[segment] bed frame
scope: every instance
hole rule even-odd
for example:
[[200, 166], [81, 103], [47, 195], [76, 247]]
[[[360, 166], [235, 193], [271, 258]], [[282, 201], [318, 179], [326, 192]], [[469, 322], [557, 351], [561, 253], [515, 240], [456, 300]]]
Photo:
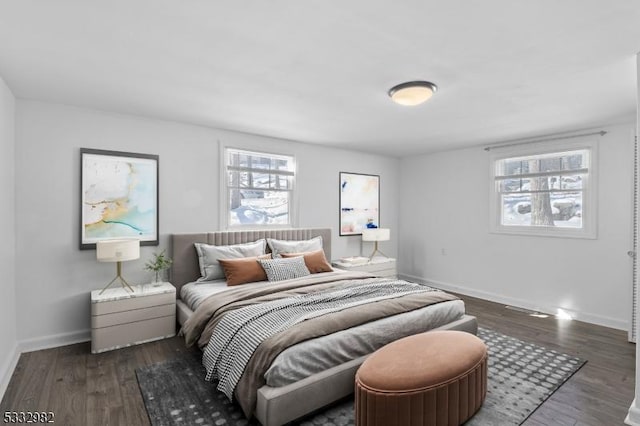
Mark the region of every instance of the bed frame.
[[[292, 421], [353, 393], [355, 373], [367, 356], [359, 358], [331, 368], [286, 386], [274, 388], [266, 385], [258, 389], [255, 416], [264, 426], [277, 426]], [[272, 238], [286, 240], [304, 240], [319, 236], [323, 237], [323, 246], [327, 259], [331, 259], [331, 228], [300, 228], [298, 229], [279, 229], [256, 231], [238, 231], [180, 234], [172, 234], [172, 255], [173, 261], [171, 279], [179, 296], [182, 285], [197, 280], [200, 276], [197, 254], [193, 243], [203, 243], [215, 245], [226, 245], [250, 242], [263, 238]], [[475, 317], [465, 314], [462, 318], [438, 328], [443, 329], [463, 330], [475, 334], [477, 333], [477, 322]], [[177, 304], [177, 318], [181, 325], [193, 313], [188, 306], [178, 299]]]

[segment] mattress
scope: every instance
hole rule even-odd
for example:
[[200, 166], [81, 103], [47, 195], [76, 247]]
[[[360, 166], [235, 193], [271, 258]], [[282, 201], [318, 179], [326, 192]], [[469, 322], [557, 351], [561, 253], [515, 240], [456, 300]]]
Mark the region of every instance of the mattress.
[[183, 285], [180, 291], [180, 299], [194, 312], [203, 300], [212, 295], [220, 293], [233, 288], [228, 286], [227, 285], [225, 280], [217, 280], [211, 281], [193, 282]]

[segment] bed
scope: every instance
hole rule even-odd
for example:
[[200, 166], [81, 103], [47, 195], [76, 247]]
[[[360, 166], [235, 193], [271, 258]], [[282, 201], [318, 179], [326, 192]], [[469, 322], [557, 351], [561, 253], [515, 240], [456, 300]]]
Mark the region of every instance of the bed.
[[[296, 335], [296, 344], [287, 348], [278, 346], [281, 342], [275, 338], [267, 339], [251, 359], [234, 395], [238, 399], [246, 414], [255, 416], [264, 426], [274, 426], [289, 422], [351, 394], [356, 370], [368, 355], [365, 348], [352, 349], [356, 355], [341, 352], [355, 340], [371, 333], [385, 334], [380, 330], [411, 334], [433, 329], [454, 329], [477, 333], [477, 323], [475, 317], [465, 314], [463, 302], [443, 292], [426, 292], [422, 289], [414, 290], [418, 284], [398, 282], [407, 293], [407, 306], [399, 308], [397, 301], [405, 298], [386, 299], [383, 295], [373, 309], [369, 303], [331, 314], [341, 318], [339, 326], [330, 321], [328, 328], [348, 326], [315, 336], [309, 327], [326, 320], [313, 317], [305, 322], [308, 335]], [[316, 287], [325, 287], [334, 292], [346, 285], [367, 292], [373, 287], [380, 291], [395, 283], [356, 272], [326, 272], [303, 278], [272, 283], [250, 283], [224, 292], [226, 284], [214, 281], [198, 283], [201, 273], [198, 257], [194, 244], [206, 244], [214, 246], [227, 246], [247, 243], [267, 238], [292, 241], [306, 241], [320, 236], [325, 257], [331, 260], [331, 230], [323, 228], [293, 229], [176, 234], [172, 234], [172, 254], [173, 262], [171, 280], [177, 289], [177, 294], [186, 296], [177, 300], [177, 319], [189, 335], [193, 335], [195, 318], [206, 316], [203, 310], [221, 311], [235, 295], [258, 291], [258, 299], [271, 298], [273, 294], [304, 293]], [[406, 307], [422, 301], [422, 298], [435, 298], [433, 304], [419, 309]], [[361, 318], [355, 315], [345, 316], [344, 312], [362, 311]], [[318, 359], [324, 363], [326, 358], [334, 358], [327, 366], [318, 365]], [[197, 335], [201, 349], [206, 339], [204, 335]], [[201, 290], [203, 294], [188, 292], [189, 286]], [[274, 348], [263, 348], [271, 341], [277, 341]], [[407, 309], [407, 313], [397, 313], [394, 309]], [[206, 291], [212, 291], [215, 295], [207, 298]], [[207, 329], [210, 334], [213, 328], [209, 322]], [[216, 327], [223, 321], [217, 318]], [[262, 370], [255, 366], [264, 363]], [[287, 331], [280, 335], [292, 334]]]

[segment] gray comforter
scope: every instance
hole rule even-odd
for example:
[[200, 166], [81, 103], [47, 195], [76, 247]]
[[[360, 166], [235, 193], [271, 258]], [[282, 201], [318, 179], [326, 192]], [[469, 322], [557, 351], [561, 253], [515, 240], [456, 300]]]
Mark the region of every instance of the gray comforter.
[[[351, 307], [300, 322], [267, 338], [257, 347], [238, 382], [235, 392], [236, 397], [246, 415], [250, 418], [255, 407], [257, 389], [265, 383], [264, 375], [273, 360], [285, 349], [300, 342], [394, 315], [419, 309], [429, 305], [456, 299], [456, 297], [440, 291], [426, 291], [424, 292], [413, 292], [393, 298], [379, 299], [374, 302]], [[187, 344], [197, 343], [202, 348], [208, 344], [214, 329], [228, 312], [260, 303], [272, 301], [293, 296], [344, 287], [360, 279], [369, 281], [370, 276], [364, 276], [360, 273], [329, 273], [310, 276], [302, 279], [289, 280], [271, 284], [245, 285], [219, 295], [215, 295], [203, 302], [184, 325], [183, 330]]]

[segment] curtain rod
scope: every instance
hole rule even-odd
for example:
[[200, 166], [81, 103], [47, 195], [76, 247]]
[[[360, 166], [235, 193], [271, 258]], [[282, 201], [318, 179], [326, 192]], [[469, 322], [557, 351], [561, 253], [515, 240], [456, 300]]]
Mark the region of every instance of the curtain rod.
[[489, 151], [492, 149], [514, 146], [522, 145], [532, 143], [552, 141], [566, 139], [589, 136], [598, 135], [603, 136], [608, 132], [604, 131], [598, 131], [600, 132], [595, 132], [580, 134], [547, 138], [517, 142], [508, 143], [491, 145], [484, 148], [485, 151]]

